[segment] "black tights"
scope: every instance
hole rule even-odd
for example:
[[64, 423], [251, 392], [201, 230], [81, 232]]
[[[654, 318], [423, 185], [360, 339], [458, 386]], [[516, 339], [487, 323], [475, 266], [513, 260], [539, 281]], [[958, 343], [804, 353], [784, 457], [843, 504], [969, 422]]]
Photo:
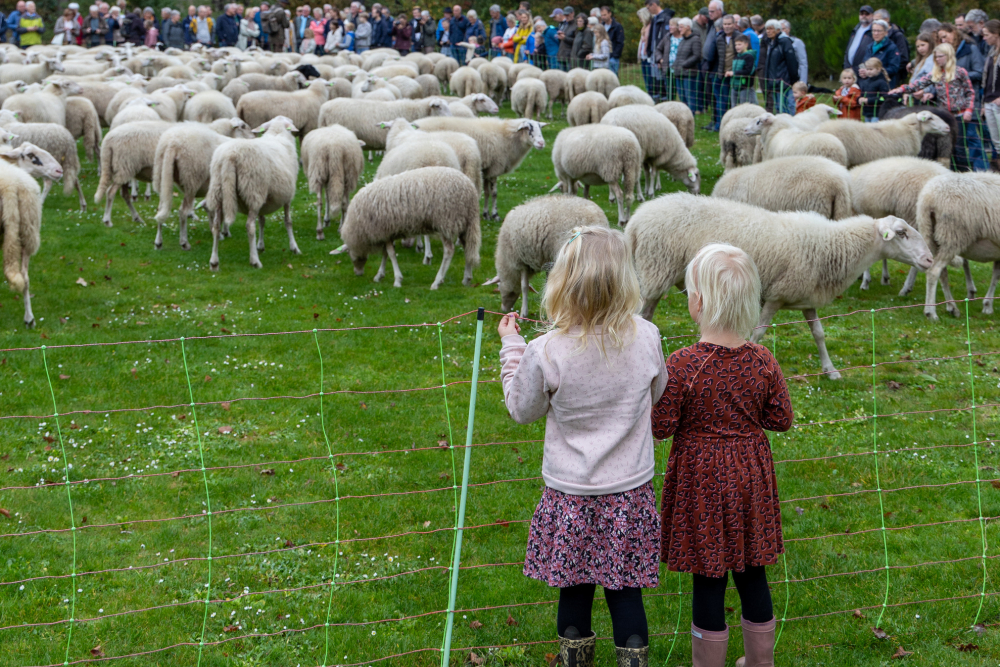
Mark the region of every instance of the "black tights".
[[[728, 579], [728, 573], [718, 578], [693, 574], [693, 624], [706, 631], [720, 632], [726, 629], [724, 600]], [[732, 572], [733, 579], [741, 600], [743, 618], [752, 623], [765, 623], [773, 618], [772, 602], [764, 566], [746, 567], [745, 572]]]
[[[628, 639], [633, 635], [638, 635], [642, 640], [644, 645], [648, 645], [648, 628], [640, 588], [624, 588], [620, 590], [604, 589], [606, 601], [612, 618], [614, 642], [617, 647], [625, 647]], [[571, 626], [575, 627], [583, 638], [591, 635], [591, 615], [596, 586], [592, 584], [581, 584], [561, 589], [557, 615], [557, 628], [559, 636], [565, 636], [566, 629]]]

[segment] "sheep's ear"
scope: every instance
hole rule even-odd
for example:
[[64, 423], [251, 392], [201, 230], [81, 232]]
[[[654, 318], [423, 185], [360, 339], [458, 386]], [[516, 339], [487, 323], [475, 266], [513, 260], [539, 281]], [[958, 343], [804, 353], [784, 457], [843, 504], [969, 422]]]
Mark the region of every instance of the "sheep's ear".
[[342, 254], [348, 250], [347, 246], [348, 245], [344, 244], [339, 247], [333, 250], [331, 250], [329, 254], [334, 255], [338, 254]]
[[922, 111], [917, 114], [917, 120], [922, 123], [930, 121], [931, 113], [927, 111]]
[[360, 146], [363, 147], [366, 145], [366, 144], [367, 143], [362, 140], [358, 140]]
[[539, 128], [540, 127], [544, 127], [548, 125], [550, 123], [538, 121]]
[[482, 283], [481, 282], [481, 286], [486, 286], [496, 284], [500, 282], [500, 280], [499, 276], [494, 276], [494, 277]]
[[888, 242], [896, 236], [896, 233], [893, 229], [893, 222], [897, 219], [891, 216], [877, 220], [877, 227], [882, 237], [883, 241]]

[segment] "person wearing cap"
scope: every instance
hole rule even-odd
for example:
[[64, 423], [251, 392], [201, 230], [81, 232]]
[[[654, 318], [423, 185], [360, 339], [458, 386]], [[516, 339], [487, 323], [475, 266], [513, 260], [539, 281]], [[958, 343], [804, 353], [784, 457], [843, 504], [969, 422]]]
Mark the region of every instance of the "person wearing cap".
[[557, 37], [560, 42], [557, 54], [557, 61], [560, 70], [567, 71], [570, 69], [570, 60], [572, 56], [572, 49], [575, 38], [576, 30], [576, 24], [574, 14], [574, 9], [567, 5], [562, 11], [562, 21], [557, 32]]
[[864, 59], [864, 55], [872, 41], [871, 28], [874, 10], [870, 5], [863, 5], [859, 11], [859, 21], [850, 34], [843, 64], [844, 69], [853, 68], [857, 77], [858, 69]]

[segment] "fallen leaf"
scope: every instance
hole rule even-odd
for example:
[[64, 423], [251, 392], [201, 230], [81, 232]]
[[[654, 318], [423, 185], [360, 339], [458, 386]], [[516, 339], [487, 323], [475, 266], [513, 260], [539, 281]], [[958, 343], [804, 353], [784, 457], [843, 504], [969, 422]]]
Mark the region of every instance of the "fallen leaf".
[[76, 430], [80, 428], [80, 426], [79, 425], [75, 423], [71, 423], [69, 427], [72, 430]]
[[107, 275], [104, 275], [104, 279], [107, 281], [110, 281], [111, 279], [111, 277]]
[[725, 607], [726, 614], [727, 613], [732, 613], [736, 610], [734, 608], [730, 607]]
[[506, 622], [508, 626], [517, 626], [520, 624], [510, 615], [509, 614]]
[[90, 652], [92, 656], [102, 658], [100, 657], [105, 657], [105, 653], [100, 645], [98, 645], [91, 649]]
[[473, 620], [470, 624], [470, 628], [474, 630], [475, 630], [479, 629], [483, 627], [483, 624], [477, 620]]
[[68, 319], [64, 318], [60, 318], [60, 323], [65, 325], [66, 324], [68, 323]]
[[473, 665], [479, 666], [485, 664], [485, 659], [474, 652], [470, 652], [469, 658], [469, 662]]
[[911, 652], [907, 651], [901, 646], [899, 646], [891, 658], [896, 659], [901, 659], [913, 654]]
[[555, 667], [559, 662], [558, 655], [550, 653], [546, 653], [544, 657], [548, 667]]
[[873, 634], [879, 639], [886, 639], [888, 636], [886, 632], [880, 628], [874, 626], [872, 629]]
[[132, 367], [130, 370], [134, 378], [137, 374], [137, 369], [136, 367]]
[[985, 633], [986, 629], [984, 625], [980, 623], [973, 626], [973, 631], [977, 633], [977, 635], [981, 636]]
[[92, 328], [99, 328], [100, 326], [100, 324], [95, 322], [95, 323], [92, 324]]
[[277, 496], [273, 496], [268, 498], [268, 500], [271, 502], [275, 502], [279, 499], [278, 498]]
[[81, 277], [76, 280], [76, 284], [80, 285], [83, 287], [87, 287], [88, 283], [85, 279]]
[[274, 475], [275, 473], [274, 469], [262, 469], [260, 472], [261, 475]]
[[0, 508], [0, 515], [2, 515], [6, 518], [11, 518], [11, 514], [10, 511], [3, 508]]
[[[46, 435], [42, 437], [46, 442], [50, 443], [54, 443], [55, 439], [50, 436]], [[47, 450], [51, 448], [46, 448]]]
[[212, 380], [211, 376], [207, 375], [206, 375], [204, 379], [205, 382], [209, 382]]
[[292, 548], [295, 546], [291, 540], [286, 540], [284, 543], [284, 547], [287, 548]]
[[887, 388], [890, 390], [895, 391], [900, 389], [902, 385], [896, 381], [891, 380], [886, 383]]
[[446, 472], [442, 472], [440, 473], [439, 474], [439, 479], [445, 480], [449, 478], [451, 476]]
[[431, 523], [431, 521], [426, 521], [422, 524], [424, 528], [426, 528], [430, 527]]
[[173, 477], [175, 478], [179, 476], [180, 472], [178, 471], [173, 471], [175, 472], [171, 473], [171, 477]]
[[60, 374], [59, 377], [60, 380], [65, 380], [70, 379], [70, 375]]
[[231, 331], [223, 327], [220, 327], [220, 332], [223, 333], [227, 334], [231, 333]]
[[993, 480], [992, 479], [991, 484], [995, 489], [1000, 489], [1000, 480]]
[[314, 320], [319, 318], [319, 314], [317, 313], [313, 313]]
[[858, 619], [862, 619], [866, 617], [865, 616], [861, 611], [860, 609], [856, 609], [853, 613], [853, 617]]
[[229, 633], [229, 632], [233, 632], [239, 629], [239, 626], [235, 625], [228, 625], [224, 627], [224, 632]]
[[361, 409], [367, 410], [368, 408], [368, 407], [365, 402], [361, 402], [360, 405]]
[[970, 652], [978, 650], [980, 646], [970, 643], [965, 644], [961, 644], [956, 647], [958, 651], [963, 652]]
[[518, 463], [522, 463], [524, 462], [522, 458], [522, 457], [519, 456], [517, 457]]
[[185, 420], [187, 415], [185, 414], [177, 414], [176, 416], [175, 414], [175, 419], [180, 420]]
[[804, 508], [799, 507], [795, 507], [794, 509], [796, 513], [800, 516], [804, 514], [805, 512]]
[[338, 471], [344, 471], [348, 468], [345, 464], [341, 463], [337, 463], [336, 465], [335, 463], [335, 469]]
[[233, 429], [232, 428], [231, 426], [220, 426], [217, 431], [221, 434], [226, 434], [231, 433]]
[[225, 410], [229, 411], [231, 406], [230, 402], [226, 401], [227, 402], [222, 402], [220, 405], [221, 408]]
[[439, 440], [437, 444], [441, 447], [446, 449], [449, 445], [448, 446], [448, 441], [444, 440]]

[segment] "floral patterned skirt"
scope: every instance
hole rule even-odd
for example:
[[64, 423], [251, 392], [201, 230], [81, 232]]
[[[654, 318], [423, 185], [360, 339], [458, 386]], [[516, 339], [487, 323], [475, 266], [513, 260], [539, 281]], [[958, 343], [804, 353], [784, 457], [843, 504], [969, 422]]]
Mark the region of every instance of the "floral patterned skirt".
[[531, 522], [524, 568], [525, 575], [556, 587], [567, 587], [590, 582], [615, 591], [624, 588], [652, 588], [658, 586], [660, 530], [660, 516], [657, 510], [652, 481], [622, 493], [594, 496], [571, 495], [546, 487]]

